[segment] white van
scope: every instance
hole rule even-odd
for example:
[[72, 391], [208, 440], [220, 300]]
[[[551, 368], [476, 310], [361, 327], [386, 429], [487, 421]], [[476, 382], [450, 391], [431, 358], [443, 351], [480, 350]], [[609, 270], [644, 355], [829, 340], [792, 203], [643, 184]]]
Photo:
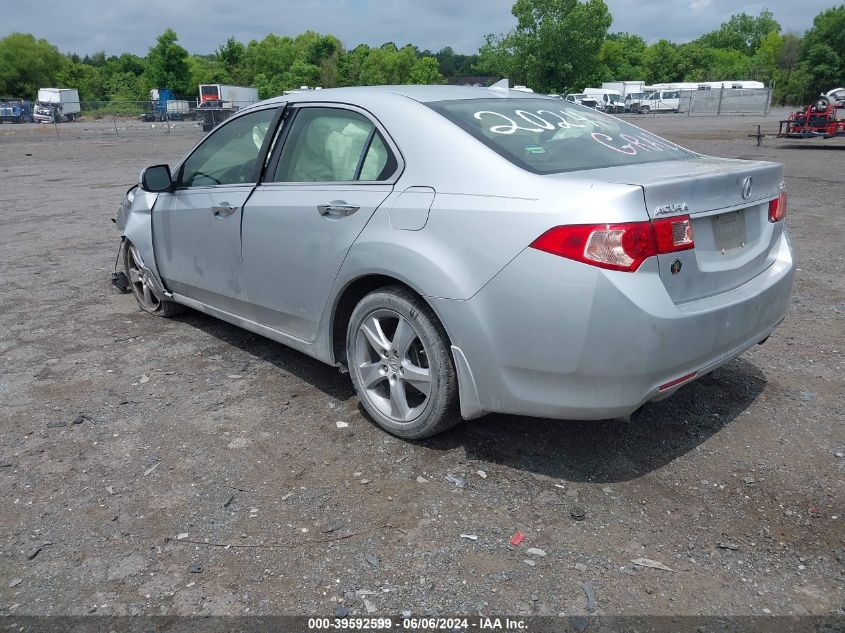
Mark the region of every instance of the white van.
[[675, 89], [671, 90], [657, 90], [640, 101], [638, 112], [641, 114], [646, 114], [650, 112], [677, 112], [680, 107], [680, 90]]
[[586, 88], [583, 94], [594, 98], [597, 102], [600, 110], [611, 113], [624, 112], [625, 108], [624, 98], [620, 92], [614, 90], [591, 88]]

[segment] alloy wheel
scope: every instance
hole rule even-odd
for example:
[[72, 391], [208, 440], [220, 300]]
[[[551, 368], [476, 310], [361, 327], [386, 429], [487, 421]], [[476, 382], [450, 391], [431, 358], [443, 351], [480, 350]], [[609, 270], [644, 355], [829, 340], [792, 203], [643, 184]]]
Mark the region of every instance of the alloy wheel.
[[134, 245], [130, 245], [126, 252], [128, 277], [135, 296], [142, 308], [150, 312], [154, 312], [161, 307], [161, 302], [153, 288], [149, 280], [143, 264], [143, 260]]
[[398, 423], [407, 423], [418, 417], [423, 411], [431, 395], [432, 379], [427, 351], [417, 331], [407, 318], [390, 309], [378, 309], [371, 313], [363, 320], [356, 333], [354, 368], [360, 378], [360, 383], [365, 396], [381, 413]]

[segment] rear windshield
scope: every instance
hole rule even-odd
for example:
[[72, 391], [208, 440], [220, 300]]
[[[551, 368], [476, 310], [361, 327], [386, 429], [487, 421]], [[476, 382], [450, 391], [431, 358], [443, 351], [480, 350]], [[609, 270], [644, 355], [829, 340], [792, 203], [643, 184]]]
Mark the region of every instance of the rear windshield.
[[217, 86], [213, 85], [208, 85], [204, 86], [201, 86], [201, 96], [218, 96], [218, 90]]
[[523, 99], [498, 98], [431, 102], [428, 106], [454, 123], [516, 165], [533, 173], [544, 174], [690, 158], [693, 154], [670, 142], [618, 119], [589, 108], [558, 99], [533, 98]]

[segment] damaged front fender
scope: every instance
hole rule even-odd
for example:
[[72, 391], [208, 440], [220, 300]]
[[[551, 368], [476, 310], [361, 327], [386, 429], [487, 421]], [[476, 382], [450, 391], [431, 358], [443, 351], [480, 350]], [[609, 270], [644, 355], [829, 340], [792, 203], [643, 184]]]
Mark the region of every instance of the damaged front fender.
[[153, 248], [152, 225], [152, 211], [159, 194], [145, 191], [136, 185], [128, 191], [124, 200], [119, 208], [115, 222], [123, 237], [133, 245], [142, 259], [144, 267], [157, 289], [166, 294], [157, 267]]

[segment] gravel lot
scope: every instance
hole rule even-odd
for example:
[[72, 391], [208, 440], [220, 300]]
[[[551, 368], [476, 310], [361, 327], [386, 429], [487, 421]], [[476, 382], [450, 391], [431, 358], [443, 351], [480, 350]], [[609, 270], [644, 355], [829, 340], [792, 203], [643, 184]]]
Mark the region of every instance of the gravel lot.
[[[363, 417], [347, 377], [299, 353], [196, 312], [168, 321], [139, 312], [132, 296], [118, 294], [109, 283], [119, 238], [109, 218], [143, 165], [176, 161], [202, 134], [188, 123], [166, 128], [104, 121], [53, 126], [0, 125], [0, 490], [4, 503], [0, 525], [0, 615], [65, 614], [352, 614], [499, 614], [845, 615], [845, 325], [845, 235], [842, 218], [845, 195], [845, 140], [767, 141], [762, 148], [746, 136], [759, 121], [772, 134], [783, 111], [766, 117], [690, 118], [672, 115], [631, 118], [639, 124], [699, 152], [784, 162], [791, 201], [789, 223], [799, 262], [792, 313], [767, 343], [653, 406], [636, 423], [548, 421], [495, 415], [467, 423], [428, 442], [410, 443], [391, 438]], [[640, 557], [661, 562], [673, 571], [634, 565]], [[526, 534], [521, 545], [508, 545], [515, 532]]]

